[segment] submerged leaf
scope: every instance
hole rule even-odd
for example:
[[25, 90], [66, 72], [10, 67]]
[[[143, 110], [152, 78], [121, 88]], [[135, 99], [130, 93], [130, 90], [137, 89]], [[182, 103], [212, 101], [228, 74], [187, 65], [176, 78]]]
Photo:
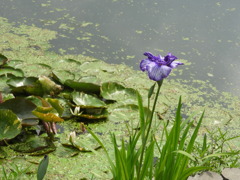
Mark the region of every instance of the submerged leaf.
[[21, 123], [17, 116], [10, 110], [4, 109], [0, 109], [0, 141], [6, 139], [11, 139], [15, 137], [20, 133], [22, 128]]

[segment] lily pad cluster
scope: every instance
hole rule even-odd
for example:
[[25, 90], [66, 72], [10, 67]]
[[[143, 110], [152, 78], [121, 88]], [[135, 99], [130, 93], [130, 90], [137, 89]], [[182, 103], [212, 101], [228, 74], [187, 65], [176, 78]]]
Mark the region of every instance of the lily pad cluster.
[[[95, 76], [82, 76], [78, 73], [74, 73], [66, 70], [55, 70], [48, 65], [36, 63], [23, 66], [23, 61], [19, 60], [10, 60], [0, 53], [0, 79], [1, 83], [0, 96], [0, 145], [11, 144], [11, 148], [16, 151], [35, 154], [41, 154], [55, 150], [55, 147], [53, 143], [54, 135], [58, 133], [58, 129], [56, 123], [60, 123], [69, 119], [73, 119], [78, 122], [83, 122], [87, 123], [96, 122], [100, 120], [106, 120], [109, 116], [108, 108], [112, 109], [132, 109], [137, 106], [136, 95], [137, 91], [133, 89], [125, 87], [115, 82], [103, 82]], [[73, 63], [81, 67], [81, 63], [73, 59], [69, 59], [64, 62]], [[44, 134], [48, 134], [47, 138]], [[116, 102], [118, 102], [116, 107]]]

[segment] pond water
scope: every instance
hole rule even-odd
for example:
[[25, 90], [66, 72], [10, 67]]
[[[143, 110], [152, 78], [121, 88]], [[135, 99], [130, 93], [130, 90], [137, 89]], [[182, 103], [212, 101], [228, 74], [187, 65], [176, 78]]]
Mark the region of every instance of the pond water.
[[80, 0], [0, 0], [0, 16], [4, 17], [17, 24], [26, 24], [57, 31], [58, 35], [57, 39], [52, 40], [52, 50], [59, 53], [82, 54], [113, 63], [124, 63], [131, 66], [135, 69], [139, 69], [138, 66], [140, 60], [144, 58], [143, 52], [149, 51], [155, 54], [160, 54], [164, 55], [169, 52], [182, 59], [188, 60], [191, 64], [183, 67], [183, 72], [180, 77], [181, 79], [194, 80], [194, 79], [208, 81], [222, 91], [227, 91], [240, 96], [240, 89], [239, 72], [240, 64], [240, 24], [237, 19], [240, 19], [240, 1], [232, 0], [203, 0], [199, 1], [185, 0]]

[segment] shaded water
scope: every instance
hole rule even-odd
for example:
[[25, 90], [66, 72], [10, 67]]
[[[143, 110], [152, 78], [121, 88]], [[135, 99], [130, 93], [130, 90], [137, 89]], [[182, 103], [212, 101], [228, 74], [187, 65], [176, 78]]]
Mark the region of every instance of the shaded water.
[[0, 16], [8, 18], [12, 22], [16, 22], [20, 24], [34, 25], [40, 27], [58, 31], [58, 38], [51, 42], [53, 46], [52, 50], [60, 53], [83, 54], [107, 61], [113, 63], [125, 63], [134, 67], [134, 69], [138, 69], [138, 63], [143, 57], [143, 52], [150, 51], [155, 54], [164, 54], [171, 52], [179, 58], [186, 59], [191, 62], [190, 66], [181, 67], [184, 71], [180, 78], [189, 80], [200, 79], [206, 81], [208, 80], [220, 90], [231, 92], [236, 95], [240, 94], [239, 88], [240, 84], [239, 80], [240, 56], [240, 24], [238, 21], [240, 14], [240, 2], [233, 0], [224, 1], [222, 0], [206, 0], [198, 1], [184, 0], [180, 1], [176, 0], [1, 0], [0, 5]]

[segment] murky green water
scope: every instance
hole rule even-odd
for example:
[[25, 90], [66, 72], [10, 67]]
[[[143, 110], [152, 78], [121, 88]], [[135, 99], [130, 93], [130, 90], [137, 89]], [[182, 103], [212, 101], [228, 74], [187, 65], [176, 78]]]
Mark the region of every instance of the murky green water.
[[[203, 135], [206, 131], [205, 126], [213, 130], [218, 127], [232, 135], [239, 135], [239, 100], [235, 97], [217, 90], [217, 89], [229, 91], [237, 94], [234, 88], [238, 87], [238, 43], [239, 39], [238, 35], [239, 29], [235, 20], [238, 15], [237, 2], [232, 1], [224, 2], [209, 2], [205, 0], [200, 2], [186, 1], [145, 1], [141, 0], [135, 1], [125, 0], [102, 1], [92, 0], [81, 1], [74, 0], [70, 1], [22, 0], [11, 0], [13, 1], [3, 0], [0, 3], [1, 7], [0, 16], [8, 18], [9, 22], [15, 22], [15, 24], [8, 23], [6, 19], [0, 18], [0, 44], [0, 52], [12, 59], [24, 60], [25, 65], [20, 66], [26, 74], [36, 76], [40, 73], [45, 73], [43, 69], [34, 72], [29, 65], [33, 63], [45, 63], [55, 69], [65, 69], [77, 73], [82, 73], [87, 76], [96, 75], [100, 78], [102, 83], [106, 81], [117, 81], [128, 87], [138, 89], [145, 98], [147, 94], [147, 90], [152, 84], [144, 73], [134, 71], [125, 65], [111, 65], [100, 62], [88, 64], [82, 69], [75, 65], [62, 63], [61, 59], [71, 58], [82, 62], [94, 60], [86, 56], [92, 56], [98, 59], [116, 63], [126, 63], [137, 69], [139, 61], [143, 58], [142, 54], [145, 50], [164, 54], [170, 51], [180, 58], [187, 59], [186, 65], [173, 72], [180, 75], [176, 78], [172, 74], [164, 83], [158, 110], [166, 120], [172, 120], [178, 98], [181, 94], [183, 101], [183, 114], [189, 115], [196, 111], [205, 110], [204, 127], [200, 130]], [[80, 179], [77, 177], [100, 177], [106, 179], [110, 177], [106, 160], [89, 153], [81, 153], [75, 157], [68, 157], [72, 152], [65, 153], [59, 146], [57, 151], [50, 155], [50, 165], [49, 178], [63, 178]], [[105, 140], [107, 147], [111, 150], [111, 144], [108, 133], [114, 131], [119, 139], [127, 134], [125, 122], [131, 119], [136, 123], [137, 117], [137, 111], [129, 113], [129, 109], [121, 109], [117, 112], [115, 107], [110, 107], [109, 111], [116, 112], [110, 115], [108, 121], [98, 124], [91, 124], [90, 127], [101, 134], [101, 138]], [[20, 157], [12, 152], [8, 152], [13, 154], [14, 159], [9, 159], [7, 163], [13, 162], [20, 166], [37, 163], [40, 158], [26, 156]], [[231, 145], [234, 149], [239, 147], [239, 141], [233, 141]], [[59, 138], [67, 140], [67, 134], [58, 134]], [[53, 50], [62, 54], [58, 55], [48, 50]], [[32, 165], [33, 172], [36, 172], [36, 165]], [[78, 55], [65, 55], [69, 53]], [[104, 156], [101, 149], [100, 154]], [[27, 159], [28, 163], [24, 165]]]
[[236, 95], [239, 95], [239, 67], [240, 25], [236, 22], [240, 15], [239, 2], [234, 0], [227, 1], [219, 0], [207, 1], [209, 0], [198, 1], [184, 0], [180, 1], [176, 0], [101, 0], [85, 0], [81, 1], [77, 0], [66, 1], [62, 0], [1, 0], [0, 5], [1, 9], [0, 16], [5, 17], [14, 22], [21, 23], [54, 30], [58, 32], [57, 39], [52, 40], [53, 50], [60, 53], [83, 54], [114, 63], [125, 63], [132, 66], [137, 70], [139, 61], [143, 58], [142, 53], [148, 51], [164, 54], [171, 52], [179, 58], [187, 59], [192, 65], [184, 68], [183, 74], [179, 78], [190, 80], [201, 80], [208, 81], [219, 89], [225, 91], [231, 92]]

